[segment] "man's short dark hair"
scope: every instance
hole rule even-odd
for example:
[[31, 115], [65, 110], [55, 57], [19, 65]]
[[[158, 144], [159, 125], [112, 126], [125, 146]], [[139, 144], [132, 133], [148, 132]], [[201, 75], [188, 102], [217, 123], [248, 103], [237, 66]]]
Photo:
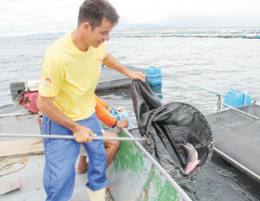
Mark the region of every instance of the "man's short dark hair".
[[93, 29], [101, 24], [103, 19], [107, 19], [109, 21], [113, 24], [117, 24], [119, 17], [115, 9], [108, 1], [104, 0], [85, 0], [80, 7], [79, 11], [78, 20], [78, 25], [82, 24], [81, 23], [86, 21], [89, 22], [92, 27]]

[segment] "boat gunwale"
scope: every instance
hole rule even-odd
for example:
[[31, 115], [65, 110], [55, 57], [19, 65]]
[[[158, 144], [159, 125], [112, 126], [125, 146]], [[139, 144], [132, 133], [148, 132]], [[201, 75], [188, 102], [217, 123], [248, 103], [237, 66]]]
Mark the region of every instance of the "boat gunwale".
[[215, 146], [214, 149], [215, 152], [225, 160], [230, 163], [234, 166], [238, 168], [238, 169], [246, 174], [252, 178], [259, 182], [260, 180], [260, 176], [256, 173], [253, 171], [249, 169], [241, 163], [229, 156], [225, 153], [223, 152]]
[[[245, 166], [245, 165], [241, 163], [219, 149], [217, 145], [215, 145], [214, 148], [214, 152], [220, 156], [222, 158], [238, 169], [242, 172], [243, 172], [249, 176], [253, 179], [258, 182], [260, 181], [260, 175], [259, 175]], [[229, 107], [222, 109], [208, 114], [205, 116], [209, 117], [214, 115], [223, 113], [226, 112], [233, 111], [237, 112], [236, 111]], [[237, 109], [241, 109], [247, 107], [255, 106], [260, 107], [260, 105], [255, 103], [253, 103], [253, 104], [239, 108]], [[239, 113], [241, 114], [248, 118], [252, 118], [252, 117], [249, 116], [243, 113]], [[253, 118], [255, 120], [255, 121], [259, 121], [259, 119], [255, 119]]]

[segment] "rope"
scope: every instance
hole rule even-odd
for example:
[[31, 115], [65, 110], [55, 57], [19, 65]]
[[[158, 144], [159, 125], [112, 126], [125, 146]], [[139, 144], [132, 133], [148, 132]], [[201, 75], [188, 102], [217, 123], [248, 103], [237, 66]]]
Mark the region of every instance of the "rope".
[[217, 105], [217, 109], [218, 111], [221, 110], [221, 106], [222, 104], [221, 100], [221, 96], [218, 95], [217, 98], [218, 96]]
[[200, 148], [209, 147], [213, 145], [213, 141], [205, 141], [201, 143], [200, 143], [195, 146], [196, 148]]
[[182, 82], [195, 88], [197, 88], [205, 91], [218, 97], [224, 97], [224, 95], [219, 93], [212, 89], [206, 88], [196, 85], [190, 83], [186, 81], [179, 79], [176, 78], [176, 80]]
[[[25, 163], [20, 161], [21, 162], [13, 162], [6, 164], [1, 167], [0, 168], [0, 177], [1, 177], [11, 174], [18, 172], [25, 168], [26, 164]], [[1, 173], [1, 172], [9, 169], [13, 167], [15, 164], [21, 164], [23, 165], [19, 168], [15, 170], [4, 173]]]

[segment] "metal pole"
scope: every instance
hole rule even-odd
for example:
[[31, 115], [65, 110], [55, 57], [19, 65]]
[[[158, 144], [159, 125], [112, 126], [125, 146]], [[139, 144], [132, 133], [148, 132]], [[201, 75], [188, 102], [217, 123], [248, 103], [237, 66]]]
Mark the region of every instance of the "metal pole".
[[259, 117], [256, 116], [251, 114], [238, 109], [231, 106], [223, 103], [223, 105], [224, 105], [233, 110], [240, 113], [248, 116], [254, 119], [259, 120]]
[[0, 114], [0, 118], [9, 117], [18, 116], [29, 115], [33, 115], [28, 112], [23, 112], [25, 113], [12, 113]]
[[[47, 135], [29, 134], [25, 134], [13, 133], [11, 134], [7, 133], [0, 133], [0, 137], [4, 137], [21, 138], [39, 138], [56, 139], [64, 139], [73, 140], [75, 139], [74, 136], [70, 135], [60, 135], [56, 134], [52, 135]], [[107, 137], [97, 136], [93, 136], [92, 139], [95, 140], [99, 140], [106, 141], [104, 140], [111, 141], [144, 141], [147, 139], [145, 138], [126, 137]]]
[[260, 176], [256, 173], [246, 167], [242, 164], [237, 161], [226, 154], [218, 149], [217, 147], [214, 147], [214, 151], [223, 158], [232, 164], [236, 167], [244, 172], [258, 181], [260, 181]]

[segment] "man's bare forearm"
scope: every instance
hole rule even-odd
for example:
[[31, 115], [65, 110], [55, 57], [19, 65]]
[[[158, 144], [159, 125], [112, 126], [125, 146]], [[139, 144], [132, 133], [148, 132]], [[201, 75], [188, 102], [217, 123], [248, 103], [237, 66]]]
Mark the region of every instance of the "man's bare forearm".
[[108, 55], [104, 58], [103, 63], [104, 64], [108, 67], [113, 69], [127, 76], [128, 76], [128, 69], [126, 68], [121, 64], [114, 58], [109, 54], [106, 54]]
[[76, 123], [72, 120], [65, 116], [63, 112], [61, 111], [54, 105], [53, 100], [55, 98], [44, 97], [39, 95], [37, 103], [39, 110], [44, 114], [50, 119], [63, 126], [74, 132], [77, 130], [78, 124]]
[[145, 77], [144, 73], [141, 72], [128, 70], [127, 68], [122, 65], [114, 58], [109, 54], [104, 58], [103, 63], [104, 64], [110, 68], [115, 70], [123, 74], [129, 78], [130, 79], [136, 79], [140, 80], [144, 82], [145, 81]]

